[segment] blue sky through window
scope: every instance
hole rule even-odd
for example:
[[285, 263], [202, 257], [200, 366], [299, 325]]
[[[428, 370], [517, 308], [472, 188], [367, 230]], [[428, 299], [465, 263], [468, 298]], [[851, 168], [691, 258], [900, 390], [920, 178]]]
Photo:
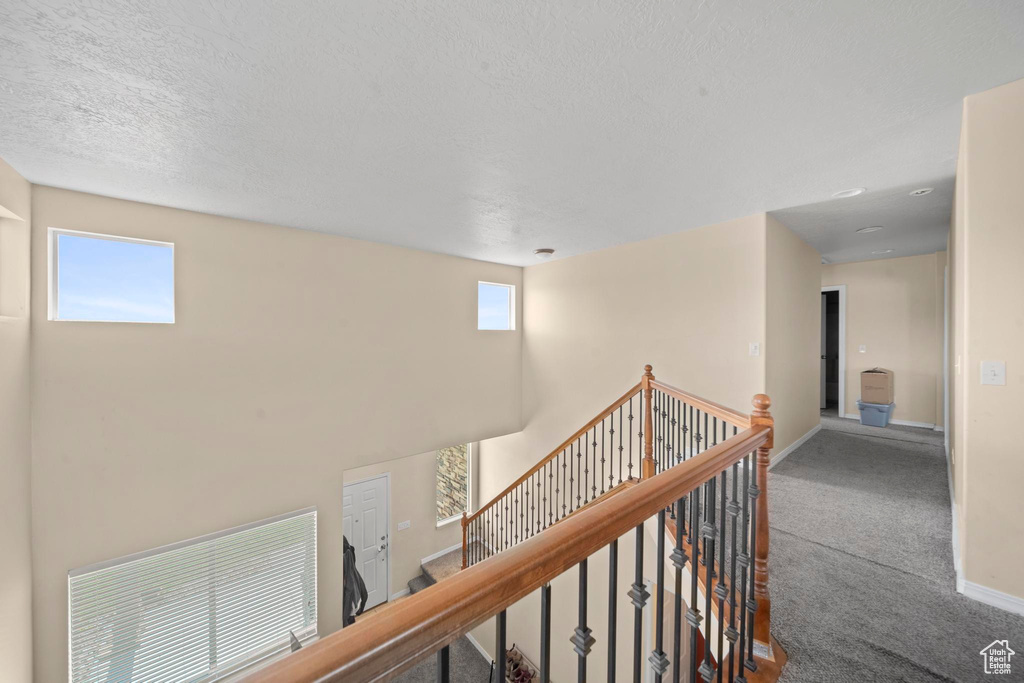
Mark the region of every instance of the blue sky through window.
[[491, 284], [480, 282], [478, 286], [478, 330], [512, 330], [511, 322], [512, 286]]
[[170, 245], [148, 244], [57, 233], [57, 320], [74, 320], [126, 322], [153, 322], [170, 323], [174, 321], [173, 249]]

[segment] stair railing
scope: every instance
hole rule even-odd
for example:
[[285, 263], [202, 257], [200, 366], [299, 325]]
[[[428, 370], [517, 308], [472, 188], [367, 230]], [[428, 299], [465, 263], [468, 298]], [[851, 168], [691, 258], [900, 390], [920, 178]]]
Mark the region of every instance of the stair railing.
[[[393, 605], [385, 618], [357, 622], [257, 672], [249, 680], [258, 682], [369, 681], [387, 680], [427, 657], [436, 654], [440, 681], [448, 681], [449, 644], [482, 622], [494, 616], [497, 680], [505, 680], [505, 652], [508, 639], [507, 609], [540, 588], [540, 619], [536, 627], [521, 625], [540, 634], [540, 681], [550, 681], [552, 644], [552, 579], [575, 568], [578, 573], [578, 624], [571, 635], [580, 680], [585, 680], [588, 667], [607, 666], [607, 680], [615, 680], [616, 656], [630, 651], [634, 680], [640, 680], [644, 666], [652, 667], [655, 681], [687, 671], [691, 680], [747, 681], [776, 679], [783, 653], [772, 653], [767, 619], [760, 616], [769, 610], [767, 591], [767, 518], [764, 506], [767, 458], [773, 433], [768, 396], [756, 395], [749, 419], [655, 382], [649, 368], [641, 385], [652, 411], [645, 419], [645, 468], [658, 468], [659, 452], [666, 458], [663, 471], [590, 503], [551, 527]], [[667, 458], [670, 430], [683, 427], [671, 399], [700, 408], [713, 419], [744, 422], [722, 438], [698, 421], [686, 422], [695, 431], [700, 423], [702, 451], [688, 453], [689, 444], [672, 437], [673, 457], [684, 447], [683, 457], [672, 466]], [[619, 599], [619, 540], [633, 534], [635, 578], [628, 593], [634, 608], [634, 634], [617, 634], [615, 609]], [[599, 589], [609, 597], [609, 618], [606, 626], [590, 622], [587, 615], [588, 565], [593, 555], [606, 547], [610, 581]], [[644, 550], [645, 525], [656, 528], [654, 651], [646, 652], [643, 637], [644, 609], [651, 596], [645, 587]], [[596, 627], [608, 646], [607, 663], [589, 661]], [[669, 603], [674, 610], [676, 636], [666, 643], [664, 611]], [[666, 602], [666, 565], [674, 570], [677, 589], [671, 602]], [[688, 655], [681, 654], [682, 620], [684, 612], [690, 639]], [[690, 593], [685, 599], [681, 585], [683, 569], [689, 571]], [[667, 402], [659, 405], [659, 391]], [[659, 450], [657, 434], [664, 436]]]
[[465, 568], [505, 550], [537, 534], [605, 495], [619, 491], [623, 484], [650, 477], [671, 467], [750, 426], [750, 417], [657, 381], [648, 364], [640, 381], [496, 496], [471, 514], [462, 514], [462, 564]]

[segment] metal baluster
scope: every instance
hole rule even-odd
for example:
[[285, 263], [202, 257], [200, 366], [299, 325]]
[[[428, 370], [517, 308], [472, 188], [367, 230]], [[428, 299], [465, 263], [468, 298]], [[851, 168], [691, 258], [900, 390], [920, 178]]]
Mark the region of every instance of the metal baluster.
[[449, 683], [450, 678], [450, 651], [449, 646], [446, 646], [437, 652], [437, 683]]
[[565, 469], [566, 465], [565, 464], [569, 459], [565, 456], [565, 452], [562, 450], [562, 516], [558, 518], [560, 519], [565, 516]]
[[618, 434], [619, 432], [618, 461], [618, 482], [621, 484], [623, 480], [622, 475], [623, 453], [624, 448], [622, 438], [622, 423], [623, 417], [622, 412], [623, 406], [620, 405], [618, 410], [619, 416], [619, 427]]
[[633, 412], [633, 398], [631, 397], [629, 401], [629, 412], [628, 416], [629, 424], [629, 434], [630, 434], [628, 442], [629, 446], [628, 459], [628, 479], [632, 480], [633, 458], [633, 442], [632, 438], [633, 430], [633, 421], [634, 417]]
[[586, 658], [589, 654], [592, 646], [595, 642], [591, 630], [587, 625], [587, 616], [588, 560], [584, 559], [579, 565], [579, 595], [578, 608], [579, 624], [570, 640], [578, 657], [578, 683], [585, 683], [587, 678], [587, 671]]
[[[677, 521], [675, 529], [675, 546], [670, 558], [675, 568], [674, 599], [674, 633], [672, 671], [672, 683], [680, 683], [681, 679], [682, 612], [682, 571], [688, 559], [683, 543], [683, 529], [681, 521]], [[682, 520], [685, 498], [679, 498], [675, 504], [677, 520]]]
[[[603, 419], [601, 425], [602, 425], [601, 438], [601, 457], [600, 461], [601, 465], [601, 494], [603, 495], [606, 491], [604, 482], [605, 464], [606, 460], [605, 451], [605, 438], [606, 434], [605, 425], [606, 419]], [[611, 488], [611, 475], [609, 475], [609, 488]], [[614, 430], [614, 426], [612, 426], [612, 430]]]
[[[698, 433], [696, 438], [698, 442], [698, 451], [702, 453], [704, 449], [700, 449], [700, 443], [708, 443], [707, 414], [698, 410], [697, 425], [698, 429]], [[701, 538], [701, 555], [700, 560], [701, 566], [707, 566], [708, 550], [708, 540], [702, 529]], [[708, 515], [708, 508], [709, 504], [708, 495], [708, 486], [702, 486], [703, 493], [701, 497], [703, 505], [702, 515], [706, 522]], [[700, 431], [700, 417], [703, 413], [704, 419], [704, 423], [703, 432]], [[712, 509], [714, 504], [711, 504]]]
[[665, 557], [666, 515], [665, 510], [661, 509], [658, 513], [657, 560], [656, 573], [657, 591], [655, 637], [655, 648], [649, 660], [655, 675], [655, 683], [661, 683], [664, 673], [668, 670], [669, 662], [664, 652], [664, 571]]
[[[532, 510], [534, 518], [535, 531], [539, 533], [542, 529], [542, 522], [544, 501], [542, 500], [540, 505], [536, 510]], [[542, 474], [539, 470], [534, 476], [536, 477], [536, 492], [534, 500], [535, 504], [538, 500], [538, 496], [542, 495], [542, 484], [543, 478]]]
[[628, 594], [634, 606], [634, 635], [633, 648], [634, 652], [633, 665], [633, 677], [634, 683], [641, 683], [641, 678], [643, 651], [642, 631], [643, 627], [643, 609], [650, 594], [646, 589], [643, 580], [643, 524], [636, 526], [635, 553], [635, 580]]
[[751, 563], [750, 558], [747, 554], [747, 542], [749, 529], [748, 506], [748, 497], [750, 457], [748, 453], [742, 464], [743, 469], [742, 502], [741, 549], [736, 561], [738, 568], [740, 580], [740, 602], [738, 606], [740, 611], [739, 656], [739, 674], [736, 678], [737, 683], [746, 683], [745, 670], [743, 660], [746, 650], [747, 628], [747, 622], [745, 610], [747, 599], [747, 582], [748, 574], [746, 570]]
[[583, 503], [589, 503], [590, 501], [587, 497], [587, 484], [589, 483], [590, 473], [590, 443], [588, 440], [590, 437], [590, 431], [588, 430], [583, 439], [583, 466], [584, 468], [583, 475], [580, 479], [583, 483]]
[[[553, 460], [548, 462], [546, 466], [548, 475], [547, 492], [548, 490], [548, 525], [553, 525], [555, 496], [557, 494], [557, 489], [553, 489], [554, 481], [554, 473], [557, 463], [557, 455]], [[554, 495], [551, 494], [554, 490]]]
[[[582, 452], [579, 445], [580, 442], [578, 438], [577, 445], [577, 465], [576, 476], [578, 480], [581, 480], [582, 476], [582, 466], [581, 462]], [[581, 493], [581, 481], [577, 481], [576, 484], [576, 506], [572, 509], [575, 510], [580, 507], [580, 502], [582, 498]], [[570, 482], [570, 486], [573, 482], [571, 477]]]
[[706, 624], [704, 661], [700, 667], [699, 672], [706, 683], [711, 683], [716, 668], [712, 662], [710, 622], [710, 617], [712, 610], [712, 593], [711, 589], [713, 572], [716, 529], [715, 525], [716, 519], [715, 500], [716, 478], [711, 478], [705, 485], [705, 521], [702, 527], [702, 533], [705, 543], [706, 568], [705, 577], [705, 613], [708, 617]]
[[752, 482], [749, 490], [751, 514], [750, 571], [750, 593], [746, 604], [749, 621], [749, 637], [747, 645], [747, 658], [745, 664], [750, 671], [757, 671], [757, 666], [753, 655], [754, 639], [754, 622], [757, 605], [755, 597], [755, 581], [756, 565], [754, 560], [757, 556], [757, 524], [756, 501], [760, 493], [758, 482], [758, 464], [755, 455], [751, 463], [751, 476]]
[[593, 476], [591, 479], [591, 500], [597, 499], [597, 481], [598, 477], [597, 464], [597, 426], [594, 427], [592, 458], [593, 458]]
[[[717, 445], [718, 441], [718, 430], [717, 426], [718, 418], [713, 416], [712, 421], [712, 427], [709, 433], [709, 446]], [[710, 555], [712, 569], [711, 574], [712, 577], [718, 577], [718, 573], [714, 566], [714, 552], [712, 551]], [[709, 504], [714, 508], [717, 504], [717, 498], [713, 496]], [[718, 490], [713, 485], [711, 491], [715, 492]], [[712, 517], [715, 518], [715, 512], [712, 508]], [[724, 516], [716, 519], [724, 519]], [[724, 487], [722, 492], [724, 496]]]
[[719, 540], [718, 583], [715, 589], [715, 594], [718, 600], [718, 643], [716, 660], [718, 664], [717, 678], [718, 683], [722, 683], [723, 678], [724, 608], [724, 602], [728, 591], [725, 584], [726, 516], [727, 470], [722, 470], [720, 483], [721, 487], [720, 493], [718, 522]]
[[608, 666], [607, 679], [608, 683], [614, 683], [616, 675], [617, 607], [618, 539], [614, 539], [609, 546], [609, 594], [608, 617]]
[[550, 683], [551, 630], [551, 586], [549, 582], [541, 588], [541, 638], [540, 671], [541, 683]]
[[700, 551], [699, 531], [700, 507], [699, 502], [700, 496], [698, 488], [690, 492], [690, 518], [689, 539], [693, 556], [691, 560], [691, 593], [686, 618], [691, 631], [690, 650], [690, 674], [689, 681], [697, 682], [697, 657], [698, 631], [702, 617], [697, 607], [698, 595], [698, 572], [697, 568]]
[[729, 643], [729, 669], [728, 680], [733, 682], [735, 675], [735, 648], [738, 632], [735, 627], [735, 621], [737, 608], [736, 597], [736, 589], [737, 519], [740, 509], [737, 502], [738, 488], [738, 464], [734, 463], [732, 467], [732, 494], [726, 509], [730, 523], [731, 547], [729, 577], [729, 603], [730, 607], [729, 624], [725, 632], [725, 636]]
[[496, 681], [502, 683], [506, 682], [506, 611], [502, 610], [496, 617], [496, 637], [495, 654], [497, 672]]

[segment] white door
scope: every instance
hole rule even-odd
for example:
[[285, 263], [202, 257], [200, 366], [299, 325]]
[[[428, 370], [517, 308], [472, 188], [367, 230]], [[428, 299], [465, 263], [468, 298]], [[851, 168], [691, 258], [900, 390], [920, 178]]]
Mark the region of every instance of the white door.
[[368, 595], [366, 609], [387, 601], [389, 596], [388, 537], [389, 514], [387, 474], [343, 486], [343, 533], [355, 550], [357, 568], [365, 584]]
[[821, 295], [821, 331], [820, 354], [820, 408], [825, 409], [827, 404], [826, 397], [826, 378], [827, 374], [826, 370], [827, 354], [827, 297], [823, 292]]

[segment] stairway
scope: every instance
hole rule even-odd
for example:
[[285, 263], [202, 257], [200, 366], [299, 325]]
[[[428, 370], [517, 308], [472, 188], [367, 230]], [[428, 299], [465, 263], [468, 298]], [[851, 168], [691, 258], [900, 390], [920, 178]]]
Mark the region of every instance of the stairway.
[[[408, 582], [410, 593], [414, 594], [427, 587], [457, 574], [462, 568], [462, 548], [460, 547], [441, 556], [421, 564], [421, 574]], [[481, 544], [475, 542], [470, 544], [471, 549]]]

